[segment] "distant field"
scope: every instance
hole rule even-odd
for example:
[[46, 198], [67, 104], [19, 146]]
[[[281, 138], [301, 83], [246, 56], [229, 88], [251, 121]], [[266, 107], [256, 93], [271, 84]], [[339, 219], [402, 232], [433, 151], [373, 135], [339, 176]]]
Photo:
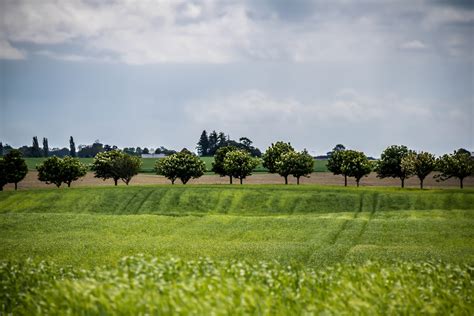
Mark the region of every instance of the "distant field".
[[[157, 159], [151, 158], [142, 158], [142, 163], [141, 172], [146, 173], [154, 173], [154, 166]], [[29, 170], [36, 170], [36, 165], [40, 164], [46, 158], [25, 158], [26, 162], [28, 166]], [[326, 172], [327, 170], [326, 166], [327, 160], [315, 160], [314, 172]], [[208, 172], [211, 172], [212, 166], [212, 162], [214, 161], [214, 157], [200, 157], [206, 164], [206, 168]], [[79, 158], [82, 163], [91, 164], [94, 158]], [[260, 163], [255, 170], [255, 172], [268, 172]]]
[[474, 189], [429, 190], [386, 188], [348, 188], [310, 185], [300, 186], [266, 185], [225, 186], [221, 185], [150, 185], [146, 186], [94, 187], [0, 191], [0, 314], [93, 314], [188, 314], [197, 311], [201, 314], [272, 314], [281, 315], [316, 314], [473, 314], [474, 244]]

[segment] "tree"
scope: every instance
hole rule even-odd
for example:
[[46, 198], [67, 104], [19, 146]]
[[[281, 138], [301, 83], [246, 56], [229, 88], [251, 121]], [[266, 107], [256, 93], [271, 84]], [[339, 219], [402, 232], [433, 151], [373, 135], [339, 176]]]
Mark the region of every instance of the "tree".
[[146, 147], [145, 147], [142, 152], [142, 154], [149, 154], [150, 152], [150, 150]]
[[116, 187], [118, 184], [118, 180], [120, 179], [128, 185], [132, 177], [138, 173], [141, 165], [141, 161], [138, 157], [134, 157], [118, 150], [112, 150], [110, 151], [98, 153], [94, 159], [91, 169], [95, 172], [95, 177], [100, 178], [104, 180], [112, 178]]
[[123, 182], [127, 185], [129, 185], [129, 183], [133, 177], [133, 176], [137, 175], [140, 169], [142, 163], [140, 157], [123, 154], [116, 162], [115, 166], [118, 170], [118, 174]]
[[4, 147], [2, 142], [0, 142], [0, 157], [3, 157], [4, 153]]
[[48, 157], [49, 155], [49, 150], [48, 139], [44, 137], [43, 138], [43, 153], [44, 157]]
[[42, 155], [41, 148], [40, 150], [38, 139], [36, 136], [34, 136], [31, 150], [31, 157], [41, 157]]
[[66, 183], [69, 188], [71, 183], [86, 175], [87, 171], [87, 166], [79, 161], [79, 159], [67, 156], [61, 159], [61, 178], [62, 182]]
[[27, 165], [25, 161], [22, 157], [22, 153], [17, 150], [12, 150], [7, 154], [5, 155], [3, 159], [6, 170], [7, 178], [7, 183], [14, 183], [15, 189], [17, 191], [17, 184], [24, 179], [27, 173], [28, 173], [28, 169]]
[[436, 166], [436, 160], [434, 155], [430, 153], [426, 152], [422, 152], [418, 153], [412, 152], [404, 157], [401, 162], [402, 168], [411, 174], [415, 175], [419, 178], [420, 182], [420, 188], [423, 189], [423, 184], [424, 180], [429, 174], [435, 170]]
[[70, 156], [72, 157], [76, 157], [76, 149], [74, 140], [72, 136], [70, 136], [70, 141], [69, 139], [70, 145]]
[[290, 151], [294, 151], [294, 149], [291, 145], [290, 143], [285, 143], [281, 141], [279, 141], [274, 144], [271, 145], [262, 156], [263, 162], [263, 166], [268, 169], [269, 173], [277, 173], [276, 164], [276, 163], [280, 158], [282, 154]]
[[38, 179], [41, 181], [46, 182], [46, 184], [55, 184], [59, 188], [63, 182], [62, 173], [62, 159], [54, 156], [50, 157], [43, 161], [44, 162], [36, 167], [38, 171]]
[[208, 156], [209, 154], [209, 139], [206, 130], [203, 130], [201, 134], [200, 138], [197, 144], [197, 148], [199, 156]]
[[231, 151], [227, 153], [224, 159], [224, 166], [225, 172], [235, 178], [239, 179], [241, 184], [243, 183], [243, 179], [250, 175], [253, 170], [259, 164], [259, 159], [252, 157], [247, 151], [241, 150], [237, 150], [235, 151]]
[[285, 181], [285, 185], [289, 184], [288, 183], [288, 176], [291, 175], [294, 169], [294, 165], [297, 158], [297, 152], [293, 151], [289, 151], [282, 154], [281, 154], [279, 158], [276, 160], [275, 165], [275, 169], [278, 174], [283, 177]]
[[350, 177], [354, 177], [356, 180], [357, 187], [359, 187], [360, 179], [363, 177], [368, 175], [372, 170], [372, 165], [364, 153], [359, 151], [351, 150], [344, 150], [343, 161], [341, 168], [342, 174], [346, 175]]
[[212, 164], [212, 171], [217, 174], [218, 174], [222, 177], [225, 176], [229, 176], [229, 179], [231, 185], [232, 183], [233, 178], [232, 174], [228, 174], [225, 169], [224, 166], [224, 161], [226, 154], [232, 151], [236, 151], [237, 149], [236, 147], [232, 146], [226, 146], [219, 148], [214, 156], [214, 161]]
[[209, 149], [208, 154], [209, 156], [213, 156], [217, 150], [218, 148], [218, 141], [219, 141], [217, 132], [214, 129], [209, 135]]
[[401, 181], [401, 187], [404, 188], [404, 184], [405, 180], [411, 176], [410, 171], [403, 168], [401, 164], [402, 159], [410, 153], [410, 150], [405, 146], [392, 145], [386, 148], [381, 155], [381, 159], [377, 163], [376, 167], [377, 177], [382, 178], [392, 177], [393, 178], [399, 178]]
[[327, 167], [329, 171], [330, 171], [335, 175], [343, 175], [344, 177], [344, 186], [348, 187], [347, 186], [347, 176], [348, 176], [342, 168], [346, 151], [344, 150], [336, 150], [338, 151], [333, 151], [329, 156], [327, 163]]
[[327, 153], [327, 156], [330, 157], [333, 153], [338, 151], [342, 151], [346, 150], [345, 146], [341, 144], [337, 144], [332, 150], [332, 151]]
[[204, 174], [205, 170], [205, 163], [198, 157], [194, 154], [188, 151], [183, 149], [181, 152], [173, 154], [164, 158], [158, 160], [155, 165], [155, 169], [158, 175], [162, 175], [171, 180], [173, 185], [176, 179], [180, 179], [183, 184], [185, 184], [192, 178], [199, 178]]
[[7, 176], [7, 171], [4, 159], [0, 158], [0, 191], [3, 191], [3, 187], [8, 183]]
[[474, 160], [469, 152], [460, 150], [461, 149], [451, 154], [446, 154], [441, 157], [437, 159], [437, 168], [440, 172], [440, 174], [436, 176], [437, 181], [444, 181], [450, 178], [454, 177], [459, 179], [460, 183], [460, 188], [463, 189], [463, 179], [474, 174]]
[[[301, 176], [308, 177], [313, 172], [314, 166], [314, 160], [312, 156], [305, 150], [302, 152], [297, 152], [296, 151], [293, 163], [293, 167], [291, 173], [297, 180], [297, 185], [299, 185]], [[284, 156], [291, 153], [287, 153], [282, 156]]]

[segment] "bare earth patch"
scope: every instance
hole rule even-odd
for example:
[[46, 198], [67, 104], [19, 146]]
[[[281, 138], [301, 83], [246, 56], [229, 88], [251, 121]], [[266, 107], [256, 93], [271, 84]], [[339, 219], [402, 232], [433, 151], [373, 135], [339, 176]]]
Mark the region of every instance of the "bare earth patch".
[[[301, 178], [301, 184], [314, 184], [343, 186], [344, 180], [342, 176], [336, 176], [328, 172], [321, 173], [313, 173], [310, 178]], [[278, 175], [262, 173], [257, 173], [244, 180], [244, 184], [283, 184], [283, 178]], [[162, 176], [150, 174], [139, 174], [132, 179], [130, 185], [170, 184], [169, 180]], [[377, 178], [375, 172], [366, 177], [361, 180], [361, 186], [388, 186], [399, 187], [401, 182], [397, 179], [381, 179]], [[30, 171], [22, 182], [19, 183], [18, 188], [20, 189], [39, 188], [54, 187], [54, 185], [48, 185], [38, 180], [36, 171]], [[85, 177], [73, 183], [71, 187], [86, 186], [112, 186], [114, 181], [110, 180], [105, 181], [93, 177], [93, 173], [88, 173]], [[437, 182], [431, 175], [425, 179], [425, 188], [455, 188], [459, 187], [459, 181], [453, 178], [443, 182]], [[216, 175], [205, 175], [201, 177], [202, 178], [190, 180], [188, 184], [229, 184], [228, 177], [220, 177]], [[405, 181], [405, 187], [419, 187], [419, 183], [418, 178], [414, 177]], [[474, 187], [474, 177], [470, 177], [464, 180], [464, 187]], [[355, 186], [355, 179], [348, 178], [348, 186]], [[5, 190], [13, 190], [13, 184], [9, 184], [4, 187]], [[290, 176], [289, 184], [296, 184], [296, 180]], [[234, 185], [238, 185], [238, 180], [234, 180]], [[175, 184], [181, 185], [178, 179]], [[125, 185], [122, 181], [119, 185]]]

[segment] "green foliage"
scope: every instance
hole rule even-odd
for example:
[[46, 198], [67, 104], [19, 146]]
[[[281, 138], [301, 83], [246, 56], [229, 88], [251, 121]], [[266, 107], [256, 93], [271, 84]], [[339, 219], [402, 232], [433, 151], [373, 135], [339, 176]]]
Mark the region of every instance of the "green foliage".
[[411, 176], [409, 170], [402, 168], [401, 160], [411, 152], [406, 146], [393, 145], [388, 147], [383, 151], [381, 155], [381, 159], [377, 163], [376, 168], [377, 176], [380, 178], [385, 178], [389, 177], [396, 178], [400, 178], [401, 182], [401, 186], [403, 189], [405, 180]]
[[70, 141], [69, 139], [70, 145], [70, 156], [74, 158], [76, 157], [76, 149], [74, 140], [72, 136], [70, 136]]
[[67, 156], [61, 159], [61, 177], [63, 182], [67, 184], [68, 187], [70, 187], [71, 183], [86, 175], [87, 171], [87, 166], [79, 161], [79, 159]]
[[448, 154], [444, 155], [437, 160], [437, 168], [441, 173], [436, 176], [439, 180], [444, 181], [450, 178], [454, 177], [459, 179], [460, 183], [460, 188], [463, 188], [463, 179], [474, 174], [474, 160], [469, 152], [462, 151], [456, 151], [452, 154]]
[[40, 148], [37, 136], [34, 136], [33, 139], [32, 148], [31, 146], [30, 153], [31, 157], [40, 157], [44, 156], [42, 154], [41, 148]]
[[84, 314], [91, 315], [117, 314], [126, 315], [186, 315], [190, 314], [207, 315], [238, 315], [261, 314], [267, 315], [348, 314], [376, 315], [397, 314], [470, 314], [474, 312], [472, 283], [473, 267], [469, 265], [455, 265], [438, 262], [417, 263], [407, 262], [395, 262], [391, 264], [368, 262], [361, 265], [351, 264], [340, 264], [316, 270], [295, 265], [282, 265], [272, 262], [251, 263], [243, 260], [217, 261], [205, 258], [190, 261], [174, 258], [157, 258], [139, 255], [123, 257], [114, 269], [105, 267], [92, 270], [63, 269], [51, 263], [27, 261], [23, 263], [3, 262], [0, 266], [3, 305], [1, 313], [60, 315]]
[[237, 148], [233, 146], [225, 146], [220, 148], [219, 148], [214, 156], [214, 160], [212, 163], [212, 171], [217, 174], [218, 174], [222, 177], [225, 176], [229, 176], [230, 182], [231, 185], [232, 183], [232, 175], [227, 173], [224, 167], [224, 160], [227, 153], [233, 151], [237, 150]]
[[97, 154], [93, 161], [91, 169], [95, 172], [95, 177], [100, 178], [104, 180], [109, 179], [113, 179], [116, 186], [119, 179], [120, 179], [128, 185], [133, 176], [139, 173], [141, 162], [140, 158], [131, 156], [118, 150], [109, 150], [111, 151], [101, 152]]
[[286, 143], [281, 141], [278, 141], [270, 146], [265, 152], [262, 156], [263, 166], [268, 169], [269, 173], [277, 173], [277, 162], [281, 157], [282, 154], [287, 152], [294, 151], [294, 149], [291, 145], [290, 143]]
[[329, 171], [336, 175], [343, 175], [345, 179], [345, 186], [347, 186], [347, 174], [343, 173], [344, 172], [342, 168], [344, 160], [345, 150], [346, 149], [342, 150], [335, 150], [333, 151], [328, 159], [326, 166]]
[[80, 162], [79, 159], [67, 156], [63, 158], [59, 158], [54, 156], [46, 159], [42, 164], [37, 167], [38, 173], [38, 179], [47, 183], [48, 184], [53, 183], [59, 188], [62, 183], [66, 183], [69, 188], [71, 183], [86, 175], [87, 171], [87, 166]]
[[209, 141], [206, 130], [203, 130], [197, 145], [198, 152], [200, 156], [207, 156], [209, 155], [210, 147]]
[[252, 174], [252, 172], [256, 167], [259, 163], [259, 158], [253, 158], [247, 151], [241, 150], [234, 150], [236, 151], [231, 151], [226, 154], [224, 160], [224, 169], [226, 173], [231, 176], [240, 180], [240, 184], [242, 184], [244, 179], [248, 176]]
[[7, 170], [5, 162], [3, 158], [0, 158], [0, 191], [3, 191], [3, 187], [8, 183], [7, 176]]
[[17, 150], [12, 149], [9, 153], [4, 156], [3, 161], [4, 166], [6, 174], [6, 183], [14, 183], [15, 187], [15, 190], [17, 190], [17, 184], [24, 179], [28, 172], [28, 168], [25, 161], [22, 156], [21, 152]]
[[59, 188], [63, 182], [62, 169], [62, 159], [55, 156], [46, 159], [41, 165], [37, 166], [38, 174], [38, 179], [49, 184], [55, 184]]
[[293, 163], [293, 166], [291, 171], [291, 175], [293, 175], [297, 180], [297, 184], [299, 184], [300, 177], [304, 176], [305, 177], [309, 177], [309, 174], [311, 174], [314, 168], [314, 160], [312, 156], [308, 154], [309, 153], [305, 150], [302, 152], [296, 153], [295, 159]]
[[186, 150], [180, 152], [158, 160], [156, 162], [155, 169], [158, 175], [162, 175], [169, 179], [173, 185], [176, 179], [180, 179], [183, 184], [186, 184], [190, 179], [195, 178], [199, 178], [204, 174], [205, 170], [205, 163], [195, 155]]
[[360, 179], [365, 176], [367, 176], [371, 172], [373, 168], [371, 163], [363, 152], [352, 150], [345, 150], [343, 156], [343, 162], [341, 168], [341, 173], [349, 177], [353, 177], [356, 179], [357, 187], [359, 186]]
[[423, 189], [423, 181], [429, 174], [435, 170], [436, 166], [436, 160], [434, 155], [430, 153], [426, 152], [422, 152], [418, 153], [414, 152], [410, 152], [407, 156], [403, 157], [401, 164], [402, 168], [409, 174], [415, 175], [419, 178], [420, 182], [420, 188]]
[[305, 151], [301, 152], [289, 151], [282, 154], [276, 162], [276, 170], [278, 174], [285, 178], [285, 184], [288, 184], [288, 176], [293, 175], [297, 180], [298, 185], [301, 176], [308, 176], [313, 171], [314, 165], [314, 159]]

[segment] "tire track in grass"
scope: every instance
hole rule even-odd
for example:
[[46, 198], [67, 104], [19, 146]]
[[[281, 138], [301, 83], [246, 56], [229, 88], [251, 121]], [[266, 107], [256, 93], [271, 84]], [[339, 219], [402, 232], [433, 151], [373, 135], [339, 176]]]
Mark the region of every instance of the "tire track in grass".
[[372, 209], [367, 220], [364, 221], [361, 228], [353, 240], [351, 247], [349, 247], [347, 251], [344, 255], [344, 260], [350, 252], [358, 245], [360, 244], [360, 241], [367, 230], [367, 228], [369, 224], [373, 218], [375, 213], [377, 210], [379, 203], [380, 199], [378, 197], [378, 193], [373, 193], [372, 196]]
[[138, 214], [140, 210], [146, 201], [148, 201], [149, 197], [154, 193], [154, 190], [150, 190], [149, 193], [144, 196], [136, 209], [134, 213], [137, 214]]
[[139, 193], [143, 191], [141, 190], [137, 190], [137, 192], [130, 197], [126, 202], [122, 203], [122, 206], [117, 210], [119, 211], [115, 213], [121, 214], [127, 210], [129, 205], [130, 205], [132, 201], [136, 198]]

